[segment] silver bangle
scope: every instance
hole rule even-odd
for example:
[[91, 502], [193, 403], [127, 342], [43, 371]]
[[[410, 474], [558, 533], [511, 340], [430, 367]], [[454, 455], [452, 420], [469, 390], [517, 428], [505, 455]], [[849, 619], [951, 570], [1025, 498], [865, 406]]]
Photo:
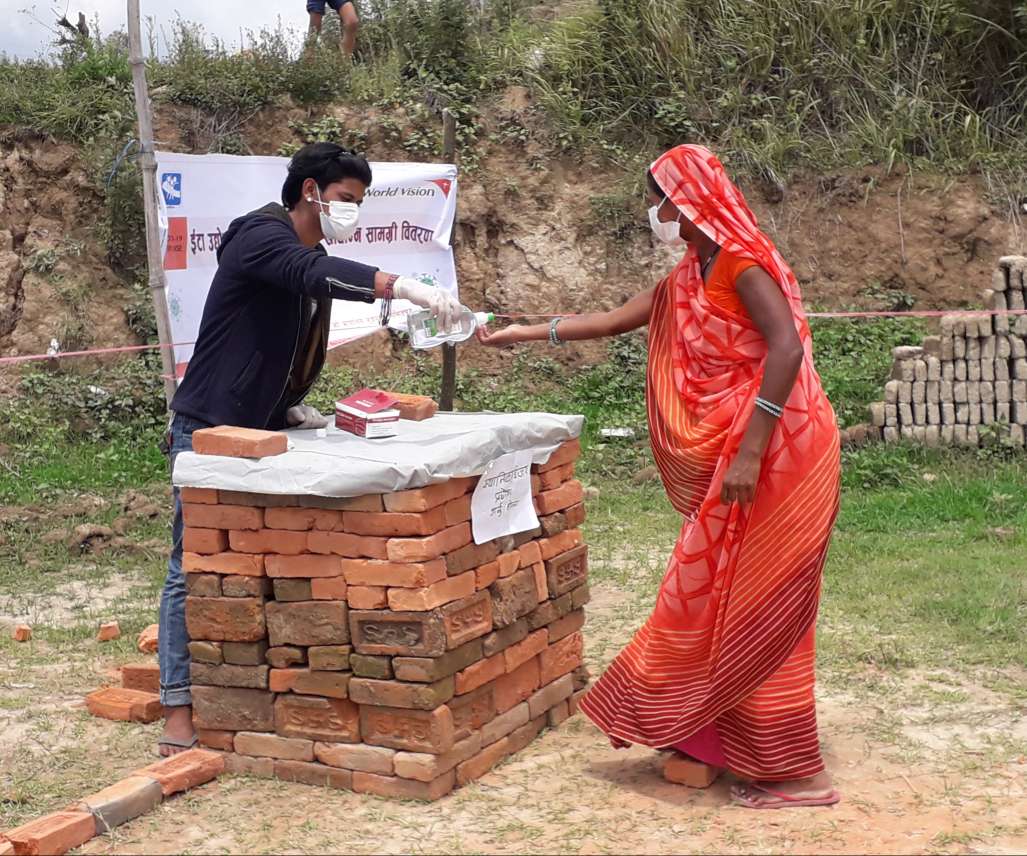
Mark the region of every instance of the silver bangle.
[[775, 418], [780, 418], [783, 414], [783, 407], [760, 397], [756, 397], [755, 402], [756, 406]]
[[549, 341], [551, 345], [556, 346], [563, 345], [564, 343], [557, 333], [557, 326], [561, 319], [562, 318], [555, 318], [550, 322], [549, 331]]

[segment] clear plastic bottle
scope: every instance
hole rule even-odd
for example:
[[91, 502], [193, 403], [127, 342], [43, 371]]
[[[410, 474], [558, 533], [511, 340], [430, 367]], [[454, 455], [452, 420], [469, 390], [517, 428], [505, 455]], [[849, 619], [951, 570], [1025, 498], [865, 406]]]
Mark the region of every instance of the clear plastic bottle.
[[491, 313], [481, 312], [473, 312], [464, 306], [462, 312], [451, 328], [439, 330], [436, 320], [428, 310], [411, 311], [407, 316], [407, 329], [413, 349], [428, 349], [446, 343], [456, 343], [468, 339], [479, 326], [485, 326], [496, 317]]

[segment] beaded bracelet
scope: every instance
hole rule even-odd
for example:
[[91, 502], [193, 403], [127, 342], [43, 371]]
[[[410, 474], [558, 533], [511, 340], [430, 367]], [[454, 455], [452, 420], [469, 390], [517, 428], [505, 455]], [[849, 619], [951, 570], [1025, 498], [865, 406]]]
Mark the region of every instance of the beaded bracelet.
[[398, 275], [391, 275], [387, 281], [383, 292], [380, 316], [380, 326], [387, 326], [391, 315], [391, 306], [393, 298], [393, 287], [398, 278]]
[[783, 414], [783, 407], [760, 397], [756, 397], [755, 402], [756, 406], [775, 418], [780, 418]]
[[559, 336], [557, 332], [557, 326], [561, 318], [555, 318], [550, 322], [549, 333], [549, 340], [550, 344], [556, 346], [565, 344], [564, 342]]

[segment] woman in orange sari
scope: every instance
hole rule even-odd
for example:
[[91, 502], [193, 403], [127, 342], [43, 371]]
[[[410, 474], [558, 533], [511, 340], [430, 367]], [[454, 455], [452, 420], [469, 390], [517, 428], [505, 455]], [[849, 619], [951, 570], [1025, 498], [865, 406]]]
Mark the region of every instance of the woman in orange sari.
[[796, 279], [713, 154], [701, 146], [672, 148], [653, 164], [648, 175], [651, 227], [658, 238], [687, 247], [683, 258], [665, 280], [613, 311], [558, 319], [547, 325], [514, 326], [478, 337], [493, 346], [548, 338], [551, 343], [616, 335], [649, 324], [647, 405], [653, 453], [670, 501], [685, 519], [650, 618], [583, 699], [580, 707], [619, 747], [632, 743], [676, 751], [739, 776], [746, 783], [733, 786], [732, 799], [752, 809], [833, 804], [839, 800], [820, 754], [814, 699], [814, 636], [822, 571], [839, 502], [839, 437], [834, 414], [812, 363], [811, 338]]

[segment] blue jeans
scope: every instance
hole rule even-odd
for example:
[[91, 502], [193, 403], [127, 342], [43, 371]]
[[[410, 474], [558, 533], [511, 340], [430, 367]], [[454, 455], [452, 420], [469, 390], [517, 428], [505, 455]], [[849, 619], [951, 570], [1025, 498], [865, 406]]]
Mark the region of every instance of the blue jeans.
[[[190, 655], [188, 649], [189, 640], [185, 619], [186, 582], [182, 568], [183, 538], [183, 516], [179, 490], [174, 488], [174, 518], [172, 532], [173, 545], [160, 604], [158, 654], [160, 673], [160, 700], [164, 706], [191, 705]], [[172, 474], [177, 456], [180, 452], [192, 450], [192, 435], [195, 430], [210, 427], [207, 423], [177, 413], [172, 422], [168, 440], [170, 461]]]

